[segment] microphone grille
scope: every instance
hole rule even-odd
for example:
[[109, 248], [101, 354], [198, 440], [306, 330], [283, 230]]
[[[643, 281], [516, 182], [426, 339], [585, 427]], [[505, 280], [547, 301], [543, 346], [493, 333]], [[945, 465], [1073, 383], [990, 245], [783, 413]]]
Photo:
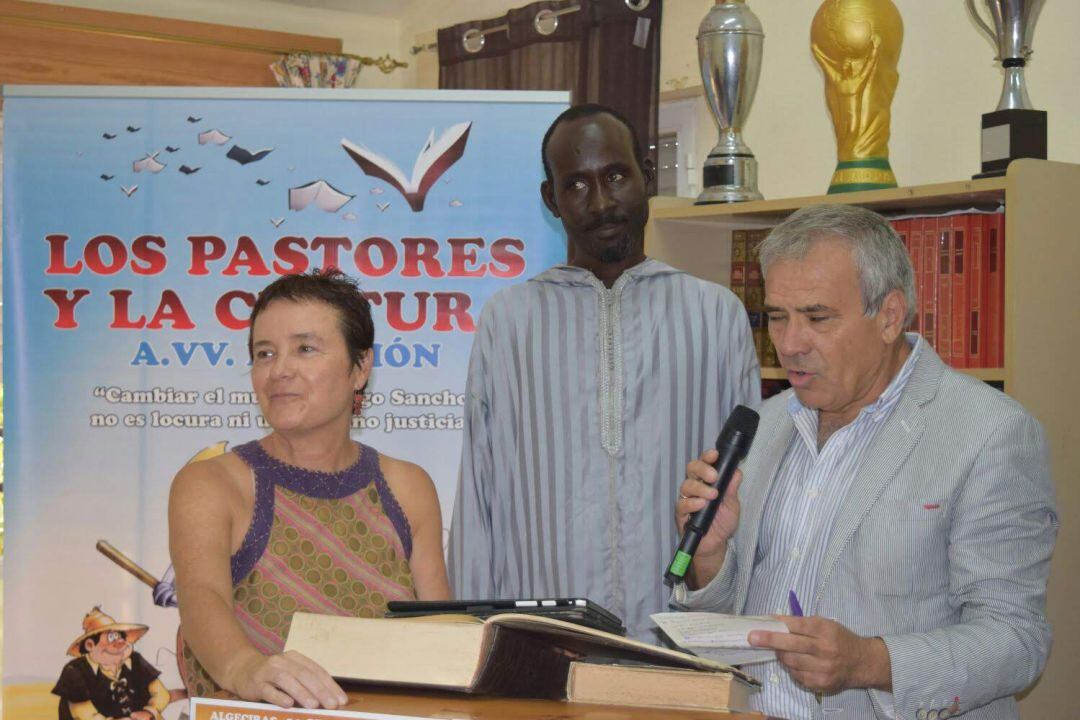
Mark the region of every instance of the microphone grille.
[[760, 417], [757, 412], [743, 405], [737, 405], [732, 411], [725, 425], [725, 428], [746, 435], [751, 441], [754, 437], [758, 427]]

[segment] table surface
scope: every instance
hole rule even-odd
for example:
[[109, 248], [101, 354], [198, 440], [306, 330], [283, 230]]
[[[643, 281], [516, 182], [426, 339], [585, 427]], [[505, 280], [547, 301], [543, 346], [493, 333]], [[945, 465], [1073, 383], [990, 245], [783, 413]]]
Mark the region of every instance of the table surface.
[[447, 720], [766, 720], [764, 715], [756, 713], [731, 713], [719, 711], [612, 706], [547, 700], [483, 697], [457, 693], [363, 688], [352, 687], [347, 689], [350, 701], [345, 710], [439, 718]]

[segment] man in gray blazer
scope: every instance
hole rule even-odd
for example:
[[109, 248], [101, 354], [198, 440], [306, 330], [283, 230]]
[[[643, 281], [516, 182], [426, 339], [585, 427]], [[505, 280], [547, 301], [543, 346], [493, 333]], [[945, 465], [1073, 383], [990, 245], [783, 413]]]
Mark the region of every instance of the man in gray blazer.
[[[1018, 717], [1014, 696], [1035, 681], [1044, 667], [1052, 640], [1044, 614], [1046, 583], [1057, 527], [1046, 442], [1040, 424], [1010, 397], [947, 367], [922, 337], [904, 332], [916, 310], [911, 264], [901, 243], [882, 216], [861, 208], [833, 205], [802, 209], [774, 230], [761, 247], [769, 330], [793, 388], [764, 403], [756, 439], [697, 552], [685, 584], [676, 586], [672, 602], [685, 609], [756, 615], [780, 615], [790, 633], [752, 632], [751, 644], [776, 650], [778, 661], [747, 666], [764, 683], [755, 708], [787, 718], [902, 718], [938, 720], [956, 715], [990, 719]], [[687, 517], [715, 496], [715, 450], [690, 463], [675, 510], [681, 531]]]

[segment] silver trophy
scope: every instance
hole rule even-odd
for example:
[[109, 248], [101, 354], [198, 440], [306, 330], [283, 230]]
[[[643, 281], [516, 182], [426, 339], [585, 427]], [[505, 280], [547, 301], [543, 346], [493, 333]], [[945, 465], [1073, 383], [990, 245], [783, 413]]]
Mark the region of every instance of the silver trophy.
[[993, 24], [993, 29], [984, 21], [978, 12], [974, 0], [966, 0], [967, 5], [978, 25], [997, 48], [997, 58], [1002, 64], [1005, 71], [1004, 87], [996, 110], [1017, 109], [1033, 109], [1027, 90], [1024, 74], [1024, 68], [1028, 58], [1032, 53], [1031, 45], [1036, 21], [1045, 0], [984, 0]]
[[700, 65], [705, 95], [719, 129], [720, 140], [708, 155], [703, 167], [703, 192], [698, 196], [697, 204], [763, 199], [757, 188], [757, 161], [742, 138], [742, 130], [750, 111], [760, 74], [764, 35], [760, 21], [742, 0], [718, 0], [716, 4], [701, 22], [697, 38]]
[[1021, 157], [1047, 158], [1046, 112], [1033, 109], [1028, 93], [1024, 73], [1024, 69], [1032, 52], [1031, 46], [1036, 22], [1045, 0], [979, 0], [987, 8], [993, 27], [980, 16], [974, 0], [965, 0], [968, 8], [978, 25], [990, 39], [997, 51], [996, 59], [1001, 62], [1005, 74], [1003, 90], [996, 110], [982, 116], [982, 173], [974, 177], [984, 177], [1003, 174], [1011, 160]]

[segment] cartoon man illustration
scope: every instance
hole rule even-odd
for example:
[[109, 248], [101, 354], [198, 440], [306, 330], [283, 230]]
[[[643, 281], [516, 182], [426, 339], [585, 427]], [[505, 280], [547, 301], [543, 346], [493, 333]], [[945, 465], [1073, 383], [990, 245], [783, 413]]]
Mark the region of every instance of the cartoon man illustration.
[[118, 623], [95, 606], [85, 617], [82, 624], [83, 632], [68, 648], [68, 654], [76, 658], [66, 664], [52, 693], [60, 697], [58, 720], [162, 720], [161, 713], [170, 701], [170, 693], [159, 679], [160, 672], [132, 647], [149, 630], [146, 625]]

